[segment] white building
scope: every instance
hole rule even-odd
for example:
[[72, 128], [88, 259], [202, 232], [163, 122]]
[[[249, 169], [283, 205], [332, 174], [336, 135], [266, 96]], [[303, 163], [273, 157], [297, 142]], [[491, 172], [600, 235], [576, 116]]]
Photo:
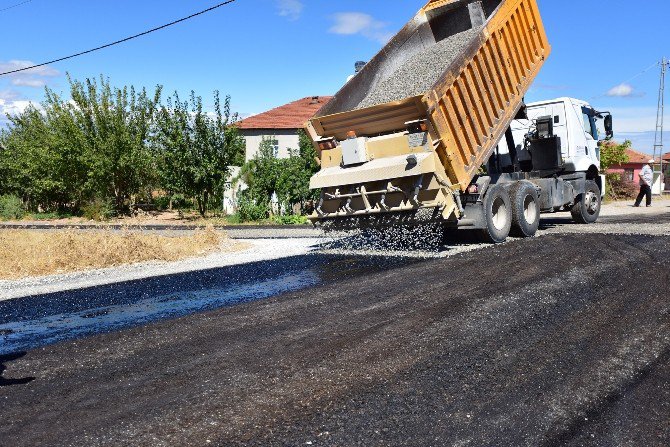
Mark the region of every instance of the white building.
[[[288, 158], [290, 149], [298, 150], [299, 146], [299, 139], [298, 132], [311, 117], [332, 98], [315, 96], [301, 99], [260, 114], [252, 116], [236, 123], [246, 141], [246, 161], [252, 159], [258, 151], [263, 138], [273, 141], [275, 149], [275, 156], [279, 158]], [[238, 192], [248, 187], [239, 177], [240, 167], [231, 167], [231, 179], [238, 179], [225, 186], [223, 209], [226, 214], [233, 214], [237, 208], [237, 198]]]
[[273, 141], [275, 149], [275, 155], [279, 158], [288, 158], [290, 149], [298, 149], [299, 143], [298, 131], [303, 128], [304, 124], [318, 112], [332, 97], [315, 96], [304, 98], [251, 117], [244, 119], [236, 124], [246, 141], [246, 161], [252, 159], [259, 149], [260, 145], [264, 138]]

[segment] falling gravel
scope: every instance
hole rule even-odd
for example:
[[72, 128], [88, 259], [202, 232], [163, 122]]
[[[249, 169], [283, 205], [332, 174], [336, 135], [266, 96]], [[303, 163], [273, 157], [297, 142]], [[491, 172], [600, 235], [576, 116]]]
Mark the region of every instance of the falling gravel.
[[432, 86], [462, 52], [467, 45], [479, 31], [479, 29], [471, 29], [451, 36], [425, 49], [408, 60], [402, 65], [387, 79], [379, 83], [375, 87], [359, 105], [357, 109], [364, 108], [395, 101], [401, 100], [408, 97], [420, 95], [429, 90]]

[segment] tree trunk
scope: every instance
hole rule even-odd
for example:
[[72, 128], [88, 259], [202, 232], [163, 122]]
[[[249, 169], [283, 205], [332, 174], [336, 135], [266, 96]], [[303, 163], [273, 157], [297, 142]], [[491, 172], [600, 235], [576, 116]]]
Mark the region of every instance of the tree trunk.
[[204, 218], [206, 215], [208, 199], [208, 192], [206, 191], [202, 193], [202, 196], [197, 196], [198, 209], [201, 216]]

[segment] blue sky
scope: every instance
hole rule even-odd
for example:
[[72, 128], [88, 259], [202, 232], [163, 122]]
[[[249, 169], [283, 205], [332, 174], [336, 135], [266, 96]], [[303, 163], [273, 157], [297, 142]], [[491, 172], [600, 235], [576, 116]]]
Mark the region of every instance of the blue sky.
[[[159, 83], [169, 92], [176, 91], [186, 95], [192, 88], [211, 105], [211, 92], [216, 89], [232, 96], [234, 110], [244, 115], [260, 112], [304, 96], [333, 94], [352, 72], [354, 61], [370, 59], [381, 47], [423, 4], [425, 0], [238, 0], [231, 5], [157, 33], [108, 49], [21, 75], [0, 78], [0, 112], [17, 112], [30, 101], [42, 101], [44, 84], [59, 92], [67, 93], [66, 71], [78, 79], [105, 74], [116, 85], [154, 86]], [[631, 138], [639, 150], [651, 152], [655, 120], [659, 69], [654, 67], [643, 73], [664, 55], [670, 57], [670, 35], [667, 30], [670, 16], [670, 3], [666, 0], [538, 0], [553, 52], [527, 97], [528, 101], [563, 96], [572, 96], [588, 100], [597, 108], [613, 110], [618, 139]], [[99, 45], [154, 27], [216, 4], [218, 0], [117, 0], [113, 2], [74, 0], [33, 0], [26, 4], [0, 12], [4, 40], [0, 50], [0, 68], [13, 68], [29, 62], [41, 62]], [[21, 3], [25, 0], [0, 0], [0, 10]]]

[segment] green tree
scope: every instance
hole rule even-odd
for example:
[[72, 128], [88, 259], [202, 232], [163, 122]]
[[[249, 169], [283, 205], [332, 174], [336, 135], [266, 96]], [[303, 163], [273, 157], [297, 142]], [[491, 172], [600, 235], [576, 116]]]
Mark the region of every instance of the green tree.
[[274, 151], [273, 139], [267, 137], [263, 139], [255, 156], [243, 166], [241, 175], [248, 187], [243, 198], [245, 206], [249, 207], [253, 205], [269, 210], [273, 193], [275, 193], [281, 205], [292, 213], [295, 205], [299, 205], [302, 210], [306, 210], [306, 203], [320, 196], [318, 191], [310, 191], [309, 186], [310, 178], [319, 170], [319, 162], [316, 152], [310, 139], [304, 132], [299, 131], [299, 145], [297, 149], [289, 149], [289, 157], [280, 159], [276, 158]]
[[5, 180], [5, 191], [22, 197], [29, 208], [62, 208], [77, 203], [82, 194], [85, 171], [77, 154], [75, 138], [69, 138], [58, 131], [59, 124], [71, 128], [73, 121], [57, 106], [51, 107], [47, 100], [44, 111], [30, 105], [22, 114], [10, 117], [10, 129], [4, 133], [3, 138], [6, 149], [2, 155], [1, 163], [7, 173]]
[[71, 99], [62, 98], [47, 87], [42, 108], [30, 107], [19, 115], [10, 117], [10, 128], [1, 136], [6, 148], [0, 161], [8, 177], [2, 187], [22, 197], [29, 207], [35, 209], [68, 208], [76, 210], [89, 201], [112, 199], [118, 211], [125, 209], [133, 196], [144, 188], [151, 188], [154, 178], [154, 161], [146, 144], [162, 89], [158, 86], [152, 98], [143, 90], [137, 93], [133, 87], [112, 88], [108, 80], [101, 77], [99, 82], [88, 79], [84, 82], [72, 80], [68, 75]]
[[168, 105], [162, 107], [157, 115], [156, 130], [154, 140], [155, 146], [159, 154], [161, 182], [165, 190], [172, 193], [179, 193], [195, 198], [198, 205], [198, 210], [202, 216], [206, 214], [210, 201], [214, 197], [222, 195], [228, 175], [228, 168], [245, 143], [236, 128], [230, 124], [237, 118], [230, 111], [230, 97], [226, 97], [222, 109], [219, 97], [219, 93], [215, 91], [215, 111], [212, 117], [204, 111], [201, 97], [197, 97], [192, 91], [190, 101], [181, 101], [177, 92], [173, 98], [168, 98]]
[[259, 149], [253, 158], [243, 165], [240, 176], [243, 178], [248, 187], [244, 194], [246, 200], [251, 202], [256, 205], [262, 206], [269, 210], [269, 206], [273, 194], [277, 189], [277, 183], [281, 169], [279, 160], [275, 157], [272, 139], [264, 137], [259, 145]]
[[134, 87], [112, 88], [108, 80], [101, 77], [99, 82], [88, 79], [84, 82], [74, 81], [69, 78], [73, 104], [68, 108], [76, 124], [76, 129], [63, 129], [70, 137], [77, 137], [76, 130], [80, 130], [86, 149], [78, 153], [85, 154], [88, 171], [87, 189], [93, 191], [98, 198], [112, 197], [117, 210], [121, 210], [129, 204], [132, 195], [139, 193], [142, 189], [155, 183], [155, 164], [147, 143], [152, 127], [153, 118], [159, 106], [162, 88], [158, 86], [153, 95], [149, 96], [145, 88], [137, 92]]
[[632, 148], [632, 143], [629, 139], [623, 142], [625, 143], [619, 144], [612, 142], [603, 144], [600, 149], [601, 171], [604, 172], [612, 166], [620, 165], [628, 162], [629, 160], [626, 150]]
[[319, 191], [310, 191], [309, 187], [310, 179], [319, 169], [319, 163], [317, 155], [310, 138], [301, 130], [299, 133], [299, 146], [298, 150], [289, 150], [290, 157], [286, 159], [280, 160], [279, 176], [277, 180], [276, 189], [278, 197], [281, 201], [292, 209], [294, 205], [299, 204], [301, 209], [305, 211], [306, 201], [315, 200], [319, 195]]

